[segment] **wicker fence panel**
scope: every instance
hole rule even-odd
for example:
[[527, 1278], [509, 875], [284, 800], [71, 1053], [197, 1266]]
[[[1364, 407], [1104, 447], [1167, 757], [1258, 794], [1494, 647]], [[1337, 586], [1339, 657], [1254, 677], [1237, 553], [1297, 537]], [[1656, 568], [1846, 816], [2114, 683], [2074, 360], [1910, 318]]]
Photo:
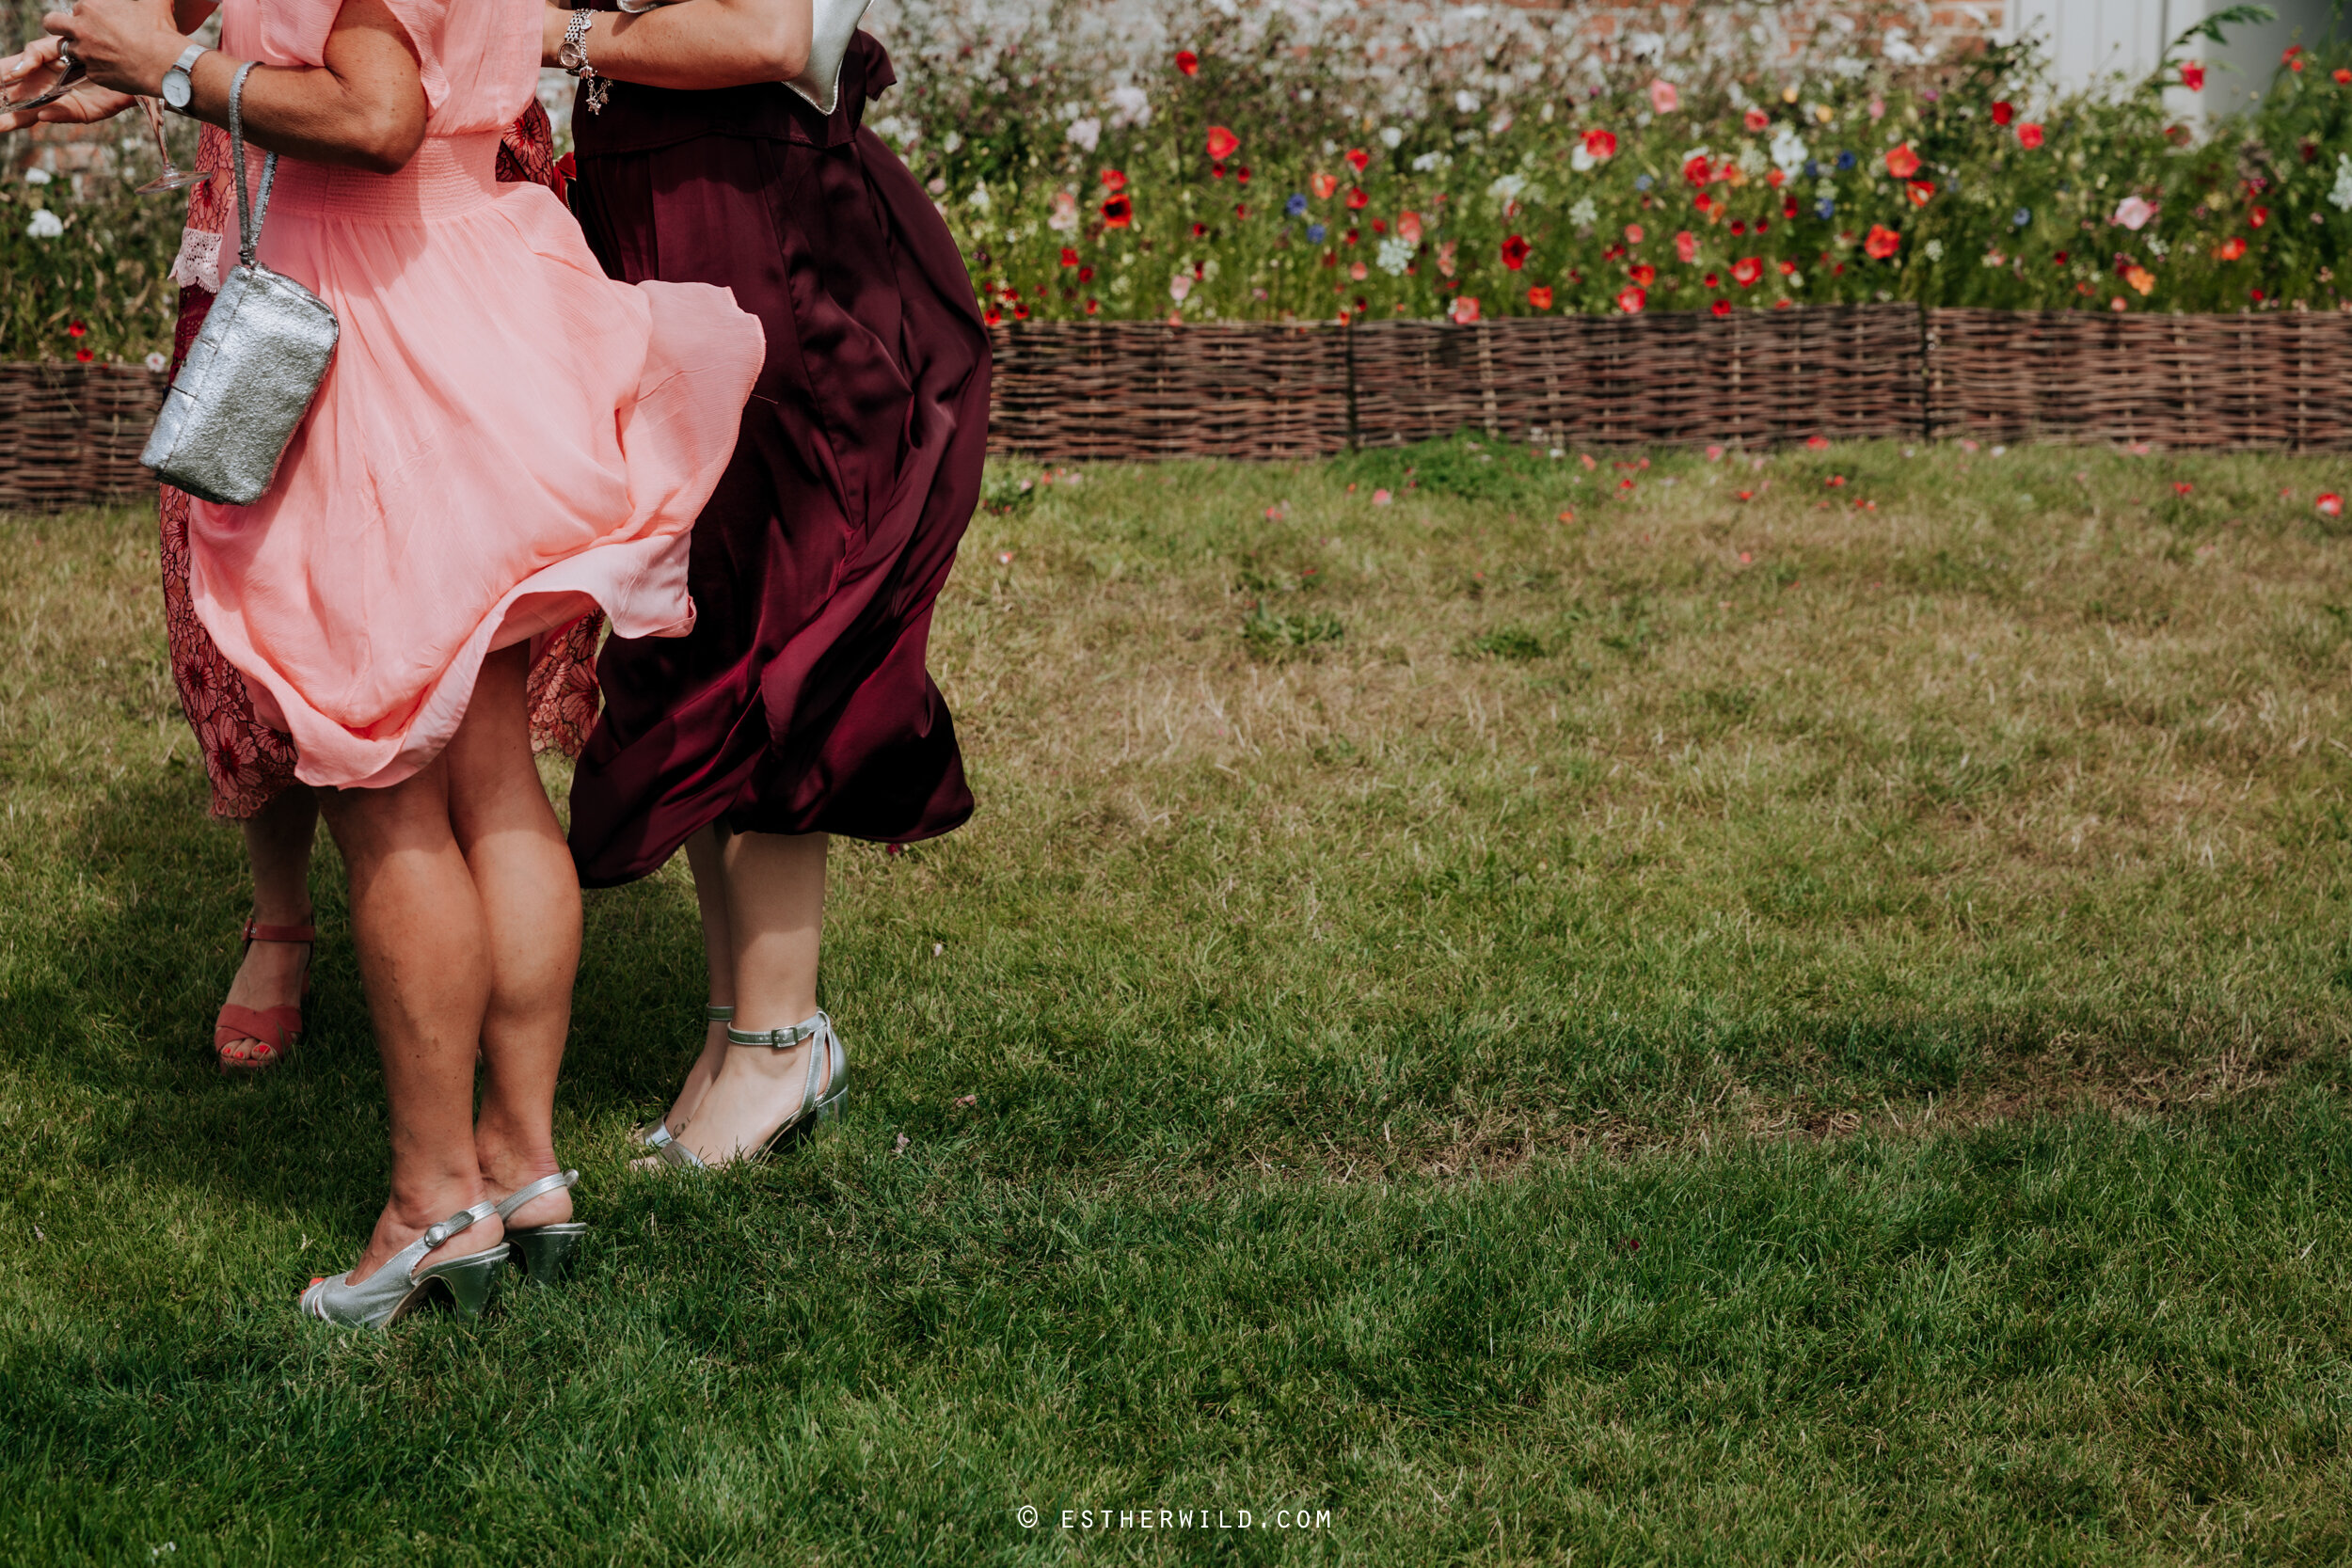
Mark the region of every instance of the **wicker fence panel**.
[[1349, 439], [1346, 351], [1343, 333], [1323, 326], [1213, 325], [1113, 323], [1001, 325], [993, 330], [994, 387], [989, 446], [992, 452], [1022, 452], [1055, 461], [1204, 457], [1297, 460], [1344, 451]]
[[162, 375], [134, 367], [0, 362], [0, 512], [45, 511], [150, 490], [153, 477], [137, 463], [167, 383]]
[[1929, 392], [1935, 434], [2003, 441], [2146, 442], [2181, 450], [2340, 450], [2352, 445], [2352, 399], [2344, 381], [2352, 363], [2352, 316], [2283, 312], [2228, 316], [2176, 316], [1948, 309], [1929, 311]]
[[1920, 319], [1913, 308], [1866, 306], [1714, 317], [1700, 312], [1511, 320], [1463, 326], [1423, 323], [1378, 324], [1353, 333], [1357, 437], [1364, 446], [1389, 446], [1478, 429], [1497, 437], [1539, 431], [1546, 439], [1590, 444], [1767, 446], [1811, 436], [1920, 436], [1926, 427]]

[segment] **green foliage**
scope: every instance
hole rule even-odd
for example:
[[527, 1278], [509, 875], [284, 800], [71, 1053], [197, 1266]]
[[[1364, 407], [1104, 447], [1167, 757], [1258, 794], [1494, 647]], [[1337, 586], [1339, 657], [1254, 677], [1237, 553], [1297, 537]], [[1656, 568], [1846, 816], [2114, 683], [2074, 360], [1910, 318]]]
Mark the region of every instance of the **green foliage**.
[[[24, 1563], [1044, 1563], [1213, 1557], [1242, 1562], [2344, 1562], [2352, 1548], [2352, 1075], [2346, 1065], [2352, 686], [2352, 561], [2312, 503], [2352, 475], [2345, 456], [2140, 457], [2068, 448], [1990, 453], [1884, 444], [1724, 467], [1671, 452], [1581, 523], [1425, 488], [1381, 508], [1333, 465], [1100, 467], [976, 522], [931, 643], [982, 804], [969, 826], [901, 855], [837, 841], [823, 994], [853, 1053], [846, 1117], [806, 1150], [701, 1180], [631, 1171], [627, 1129], [661, 1107], [703, 1041], [701, 939], [684, 867], [592, 896], [556, 1134], [593, 1234], [579, 1279], [465, 1326], [438, 1317], [354, 1337], [294, 1317], [301, 1283], [355, 1259], [385, 1196], [384, 1101], [332, 848], [315, 877], [324, 938], [301, 1049], [262, 1083], [221, 1080], [204, 1052], [247, 908], [240, 837], [210, 820], [157, 616], [151, 510], [0, 521], [0, 1113], [14, 1159], [0, 1219], [0, 1555]], [[1321, 1530], [1063, 1531], [1061, 1509], [1330, 1510]], [[1347, 623], [1318, 658], [1260, 664], [1232, 637], [1238, 597]], [[1899, 578], [1936, 559], [2008, 562], [2009, 584]], [[2216, 507], [2193, 531], [2159, 515], [2177, 480]], [[1518, 628], [1547, 642], [1543, 659], [1462, 654]], [[1877, 510], [1824, 505], [1823, 471], [1845, 474]], [[1566, 460], [1570, 497], [1618, 483]]]
[[100, 362], [135, 362], [151, 353], [168, 353], [178, 292], [167, 275], [181, 237], [185, 210], [184, 193], [137, 196], [135, 187], [153, 177], [159, 164], [142, 119], [135, 113], [117, 121], [123, 132], [116, 172], [80, 175], [81, 195], [73, 195], [73, 178], [60, 177], [44, 183], [20, 179], [0, 185], [0, 359], [72, 360], [85, 355]]

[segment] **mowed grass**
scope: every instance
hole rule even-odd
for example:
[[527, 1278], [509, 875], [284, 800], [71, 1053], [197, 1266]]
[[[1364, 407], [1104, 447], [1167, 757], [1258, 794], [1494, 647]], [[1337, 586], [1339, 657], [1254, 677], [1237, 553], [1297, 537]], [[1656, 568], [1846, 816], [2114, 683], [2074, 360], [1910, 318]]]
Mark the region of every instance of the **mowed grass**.
[[981, 812], [965, 831], [902, 854], [838, 847], [825, 992], [853, 1052], [849, 1117], [808, 1151], [702, 1180], [629, 1174], [626, 1128], [661, 1106], [700, 1037], [700, 949], [684, 870], [594, 896], [559, 1132], [597, 1234], [579, 1281], [468, 1325], [419, 1320], [380, 1339], [296, 1322], [294, 1291], [354, 1258], [384, 1190], [382, 1095], [328, 851], [313, 1032], [290, 1068], [256, 1085], [216, 1079], [204, 1051], [244, 909], [239, 842], [214, 823], [165, 662], [151, 516], [135, 510], [0, 522], [0, 1115], [15, 1173], [0, 1189], [0, 1553], [16, 1561], [946, 1562], [1231, 1560], [1343, 1562], [2340, 1561], [2352, 1555], [2352, 1133], [2344, 1016], [2351, 991], [2352, 549], [2312, 498], [2352, 488], [2352, 461], [1877, 446], [1724, 460], [1454, 444], [1302, 467], [1004, 468], [940, 610], [932, 661], [963, 732]]

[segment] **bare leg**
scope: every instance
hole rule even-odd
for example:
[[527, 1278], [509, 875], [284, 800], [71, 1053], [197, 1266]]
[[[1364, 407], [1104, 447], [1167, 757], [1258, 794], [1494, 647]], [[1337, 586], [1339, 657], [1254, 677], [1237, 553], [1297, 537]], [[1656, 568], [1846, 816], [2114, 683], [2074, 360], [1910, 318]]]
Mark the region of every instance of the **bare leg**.
[[[735, 1001], [732, 942], [728, 919], [723, 831], [714, 825], [691, 835], [684, 845], [693, 875], [706, 947], [709, 1006], [732, 1007]], [[705, 1045], [662, 1123], [674, 1133], [689, 1121], [726, 1057], [725, 1021], [711, 1021], [707, 1023]]]
[[[828, 836], [749, 833], [731, 836], [724, 846], [724, 883], [739, 1031], [766, 1031], [803, 1022], [817, 1011], [816, 989], [825, 891]], [[785, 1051], [760, 1046], [731, 1046], [719, 1071], [687, 1126], [672, 1130], [698, 1158], [714, 1166], [755, 1147], [798, 1105], [811, 1043]]]
[[[312, 921], [312, 906], [308, 881], [319, 807], [314, 791], [295, 784], [280, 791], [242, 826], [254, 882], [253, 917], [261, 925], [305, 926]], [[310, 950], [292, 943], [256, 942], [249, 945], [226, 998], [229, 1003], [259, 1010], [300, 1004]], [[222, 1057], [237, 1063], [273, 1053], [275, 1048], [250, 1039], [232, 1039], [220, 1047]]]
[[[500, 1196], [559, 1169], [552, 1147], [552, 1102], [566, 1037], [581, 938], [581, 904], [574, 864], [532, 760], [526, 711], [527, 645], [494, 652], [484, 664], [465, 723], [443, 753], [450, 771], [451, 824], [480, 899], [486, 928], [490, 988], [480, 1037], [485, 1082], [474, 1138], [475, 1154], [490, 1195]], [[558, 1223], [571, 1218], [570, 1194], [560, 1189], [532, 1199], [509, 1218], [516, 1227]]]
[[[484, 906], [450, 820], [450, 757], [446, 752], [419, 774], [389, 788], [324, 791], [323, 809], [348, 867], [354, 938], [381, 1058], [389, 1110], [392, 1165], [391, 1193], [351, 1279], [358, 1284], [434, 1223], [482, 1201], [486, 1194], [476, 1158], [472, 1113], [474, 1069], [491, 993], [490, 931]], [[503, 1231], [495, 1219], [462, 1231], [441, 1249], [443, 1256], [462, 1256], [498, 1244]], [[464, 724], [475, 724], [479, 702]]]

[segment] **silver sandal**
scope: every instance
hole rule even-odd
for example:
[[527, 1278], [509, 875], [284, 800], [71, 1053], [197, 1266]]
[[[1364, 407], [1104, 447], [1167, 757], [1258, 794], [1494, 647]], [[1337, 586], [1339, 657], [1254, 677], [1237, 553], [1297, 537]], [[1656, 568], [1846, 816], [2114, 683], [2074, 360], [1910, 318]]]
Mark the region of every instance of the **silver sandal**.
[[422, 1266], [426, 1255], [498, 1211], [486, 1200], [429, 1227], [362, 1283], [348, 1284], [348, 1274], [314, 1279], [300, 1296], [299, 1308], [306, 1315], [343, 1326], [386, 1328], [437, 1296], [444, 1296], [460, 1318], [477, 1318], [489, 1301], [512, 1248], [504, 1242], [485, 1250]]
[[[569, 1271], [574, 1252], [590, 1228], [580, 1221], [566, 1221], [528, 1227], [507, 1227], [504, 1241], [513, 1248], [512, 1258], [530, 1284], [558, 1283]], [[577, 1170], [568, 1170], [526, 1183], [494, 1205], [501, 1223], [526, 1204], [546, 1193], [576, 1186], [580, 1175]]]
[[[846, 1052], [829, 1015], [821, 1010], [801, 1024], [771, 1031], [741, 1031], [729, 1026], [726, 1037], [730, 1046], [765, 1046], [774, 1050], [787, 1050], [812, 1039], [807, 1073], [799, 1107], [754, 1148], [737, 1159], [755, 1159], [811, 1135], [819, 1122], [835, 1118], [846, 1094]], [[682, 1144], [671, 1138], [655, 1148], [662, 1163], [680, 1169], [708, 1170], [712, 1168]]]
[[[632, 1141], [649, 1150], [658, 1152], [674, 1140], [674, 1133], [666, 1127], [666, 1115], [653, 1123], [631, 1130]], [[706, 1022], [731, 1022], [735, 1015], [733, 1006], [706, 1006]]]

